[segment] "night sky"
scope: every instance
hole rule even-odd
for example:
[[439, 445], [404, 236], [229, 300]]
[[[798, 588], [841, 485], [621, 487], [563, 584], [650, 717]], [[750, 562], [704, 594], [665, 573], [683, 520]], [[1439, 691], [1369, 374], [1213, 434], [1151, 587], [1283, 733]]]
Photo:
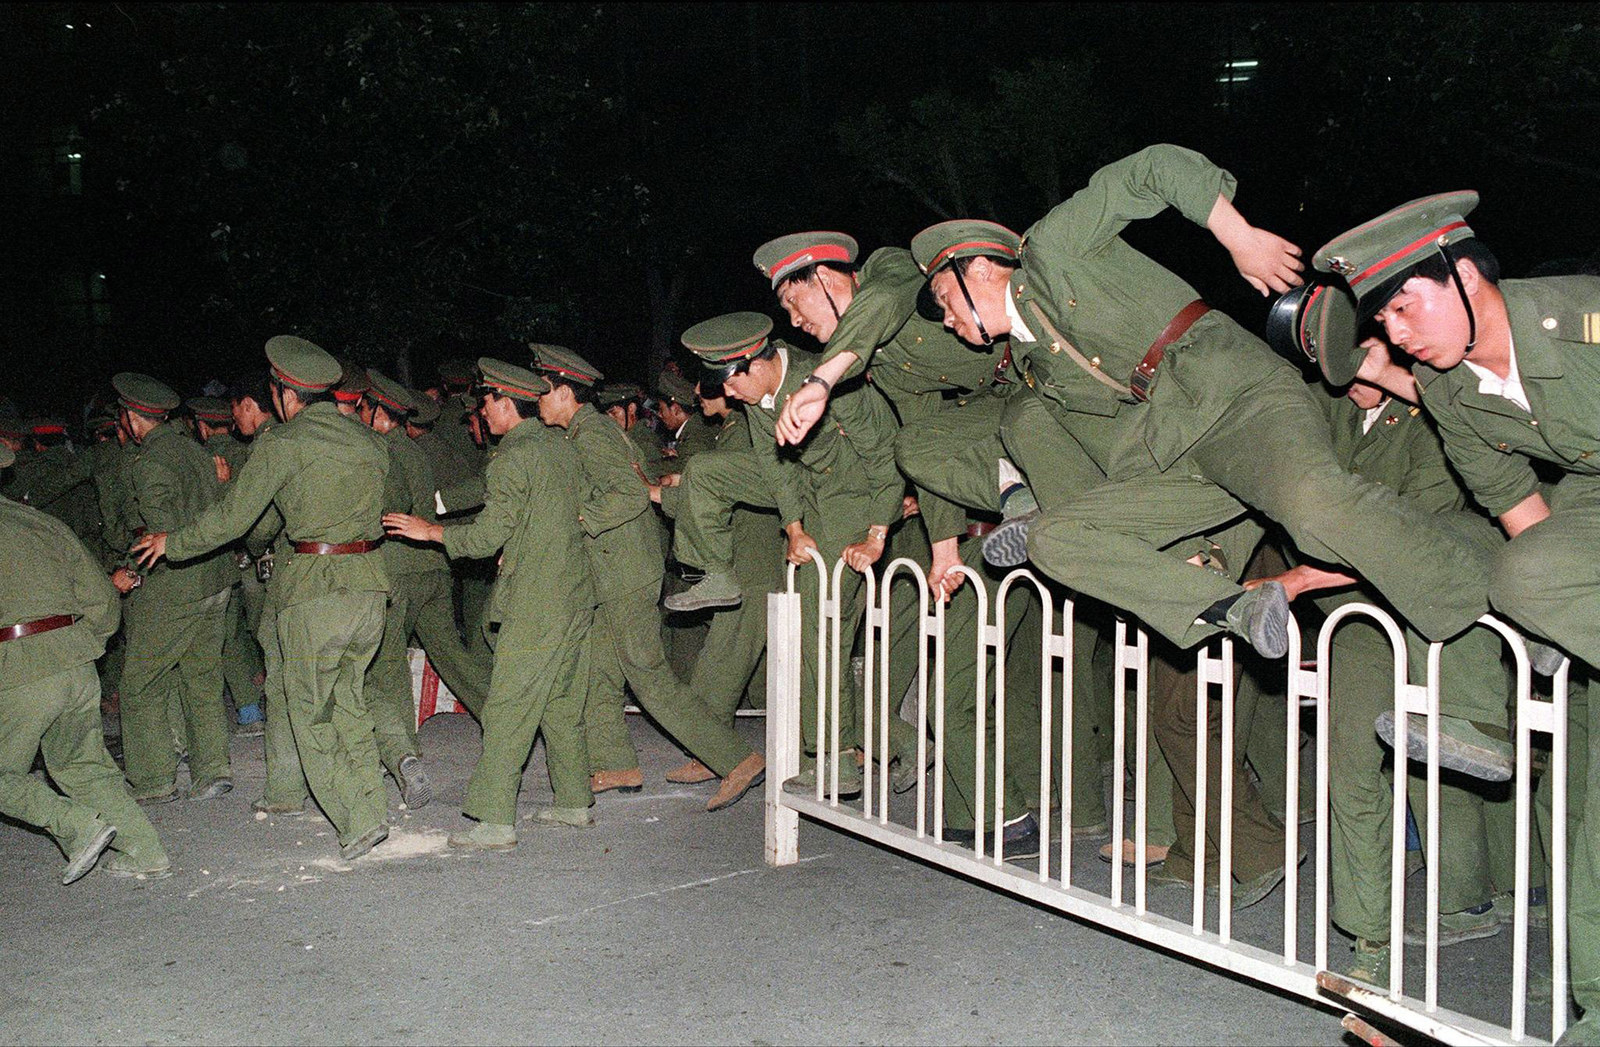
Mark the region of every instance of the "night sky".
[[[647, 381], [687, 326], [716, 312], [776, 305], [749, 257], [764, 239], [805, 228], [842, 228], [872, 251], [944, 217], [983, 216], [1023, 229], [1104, 163], [1160, 140], [1197, 148], [1239, 176], [1241, 211], [1310, 251], [1347, 226], [1422, 193], [1476, 187], [1485, 200], [1471, 222], [1513, 276], [1593, 267], [1600, 244], [1599, 39], [1592, 5], [583, 5], [9, 5], [0, 15], [0, 46], [10, 74], [1, 175], [12, 203], [1, 392], [24, 410], [75, 414], [117, 369], [149, 370], [185, 392], [260, 362], [264, 338], [288, 330], [422, 386], [446, 356], [524, 358], [523, 341], [566, 343], [618, 376]], [[1254, 329], [1266, 312], [1206, 233], [1170, 214], [1131, 229], [1128, 237]]]

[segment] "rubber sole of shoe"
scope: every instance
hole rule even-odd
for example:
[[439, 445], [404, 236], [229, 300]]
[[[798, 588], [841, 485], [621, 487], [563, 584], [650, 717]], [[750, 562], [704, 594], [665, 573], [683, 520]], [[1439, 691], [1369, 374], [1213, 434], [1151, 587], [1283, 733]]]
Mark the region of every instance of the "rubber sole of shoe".
[[108, 863], [104, 870], [110, 875], [119, 878], [145, 880], [161, 880], [171, 877], [173, 873], [170, 865], [153, 868], [141, 869]]
[[[782, 785], [782, 790], [790, 795], [805, 796], [815, 796], [816, 783], [814, 778], [808, 781], [802, 779], [802, 776], [796, 776], [785, 781]], [[861, 791], [860, 779], [851, 784], [841, 779], [839, 790], [839, 799], [849, 799], [859, 796]], [[825, 781], [824, 796], [832, 797], [831, 790]]]
[[1028, 561], [1027, 540], [1031, 526], [1039, 513], [1033, 512], [1014, 517], [1003, 521], [983, 539], [982, 552], [986, 562], [995, 567], [1016, 567]]
[[1251, 608], [1248, 621], [1248, 640], [1257, 653], [1268, 659], [1278, 659], [1286, 656], [1288, 648], [1288, 628], [1290, 614], [1286, 591], [1281, 583], [1269, 582], [1260, 587], [1257, 597]]
[[452, 835], [447, 838], [447, 847], [458, 850], [470, 850], [490, 852], [507, 852], [515, 850], [518, 842], [496, 843], [491, 844], [478, 842], [469, 836], [458, 836]]
[[730, 598], [711, 598], [683, 599], [688, 594], [676, 594], [663, 600], [663, 607], [669, 611], [682, 613], [713, 609], [726, 609], [741, 606], [742, 597]]
[[189, 799], [198, 801], [214, 799], [227, 795], [233, 791], [235, 785], [231, 779], [221, 778], [206, 784], [197, 789], [191, 789], [188, 795]]
[[304, 805], [295, 807], [268, 805], [256, 800], [252, 805], [252, 810], [257, 813], [280, 816], [293, 817], [303, 816], [306, 812]]
[[[401, 779], [400, 783], [402, 799], [408, 810], [420, 809], [430, 803], [433, 798], [431, 782], [419, 759], [409, 758], [401, 762]], [[407, 764], [414, 764], [408, 771]]]
[[95, 836], [79, 853], [71, 859], [63, 871], [62, 884], [69, 885], [86, 875], [91, 871], [117, 832], [116, 826], [103, 826]]
[[235, 737], [257, 737], [264, 736], [264, 724], [258, 721], [254, 723], [242, 725], [237, 725], [234, 730]]
[[[1497, 782], [1510, 780], [1514, 766], [1510, 760], [1489, 750], [1462, 742], [1442, 733], [1439, 738], [1439, 760], [1441, 768], [1456, 771], [1482, 780]], [[1426, 766], [1428, 751], [1426, 733], [1420, 730], [1409, 730], [1407, 736], [1407, 759]], [[1379, 738], [1393, 750], [1395, 740], [1395, 727], [1392, 711], [1384, 711], [1374, 723]]]
[[[1439, 946], [1445, 946], [1497, 936], [1504, 925], [1497, 918], [1492, 922], [1468, 928], [1447, 929], [1441, 925], [1439, 935]], [[1405, 944], [1421, 946], [1426, 944], [1425, 928], [1407, 926], [1403, 934]]]
[[340, 848], [340, 860], [351, 861], [363, 856], [388, 838], [389, 830], [388, 826], [381, 826], [368, 831], [349, 844]]
[[707, 804], [706, 811], [711, 812], [722, 810], [732, 806], [745, 796], [750, 790], [764, 783], [766, 774], [764, 769], [752, 777], [749, 782], [726, 798], [722, 797], [721, 792]]
[[586, 820], [571, 819], [552, 814], [547, 807], [535, 813], [533, 819], [538, 825], [555, 827], [576, 828], [580, 829], [592, 827], [596, 824], [593, 816], [589, 815]]
[[162, 805], [177, 801], [180, 796], [175, 788], [172, 792], [153, 796], [134, 797], [136, 803], [143, 807]]
[[673, 784], [702, 784], [709, 781], [715, 780], [718, 776], [703, 765], [696, 765], [696, 769], [692, 770], [682, 768], [668, 773], [664, 776], [664, 780]]

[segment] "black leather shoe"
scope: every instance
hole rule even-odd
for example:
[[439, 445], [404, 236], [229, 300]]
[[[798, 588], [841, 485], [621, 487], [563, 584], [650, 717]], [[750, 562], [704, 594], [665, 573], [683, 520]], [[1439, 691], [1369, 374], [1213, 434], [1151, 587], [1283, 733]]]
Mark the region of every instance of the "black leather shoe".
[[[1030, 812], [1017, 822], [1005, 827], [1002, 835], [1004, 856], [1008, 861], [1035, 858], [1040, 854], [1041, 841], [1038, 823], [1034, 815]], [[973, 829], [958, 829], [946, 827], [943, 834], [944, 841], [969, 848], [974, 844], [975, 834]], [[992, 840], [992, 827], [986, 831], [986, 840]]]

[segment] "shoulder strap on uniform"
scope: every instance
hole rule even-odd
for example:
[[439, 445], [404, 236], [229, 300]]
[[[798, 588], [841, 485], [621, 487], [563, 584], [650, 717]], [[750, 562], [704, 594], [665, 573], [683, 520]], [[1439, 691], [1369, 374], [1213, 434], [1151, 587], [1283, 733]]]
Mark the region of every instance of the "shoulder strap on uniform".
[[1029, 300], [1028, 306], [1051, 340], [1051, 345], [1066, 353], [1072, 361], [1091, 377], [1124, 397], [1133, 398], [1133, 393], [1129, 387], [1118, 382], [1090, 361], [1058, 331], [1046, 316], [1036, 301]]

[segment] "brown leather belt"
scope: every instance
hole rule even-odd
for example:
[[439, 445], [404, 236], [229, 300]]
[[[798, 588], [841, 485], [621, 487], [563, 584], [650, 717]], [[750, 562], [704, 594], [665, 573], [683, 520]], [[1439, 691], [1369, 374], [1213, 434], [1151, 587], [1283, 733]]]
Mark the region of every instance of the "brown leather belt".
[[317, 555], [335, 555], [367, 553], [377, 549], [382, 542], [378, 540], [367, 540], [338, 544], [332, 544], [317, 542], [293, 542], [292, 546], [295, 553]]
[[995, 529], [997, 524], [989, 522], [983, 522], [970, 522], [966, 528], [965, 535], [969, 537], [983, 537]]
[[56, 615], [32, 621], [0, 628], [0, 642], [4, 642], [51, 631], [72, 625], [78, 619], [71, 615]]
[[1008, 337], [1001, 360], [996, 364], [993, 374], [994, 384], [1001, 385], [1011, 384], [1011, 380], [1004, 375], [1012, 363], [1012, 349], [1010, 340]]
[[1147, 402], [1157, 369], [1164, 358], [1165, 349], [1184, 334], [1198, 319], [1210, 311], [1211, 307], [1200, 299], [1196, 299], [1177, 313], [1158, 336], [1132, 374], [1129, 383], [1131, 393], [1140, 402]]

